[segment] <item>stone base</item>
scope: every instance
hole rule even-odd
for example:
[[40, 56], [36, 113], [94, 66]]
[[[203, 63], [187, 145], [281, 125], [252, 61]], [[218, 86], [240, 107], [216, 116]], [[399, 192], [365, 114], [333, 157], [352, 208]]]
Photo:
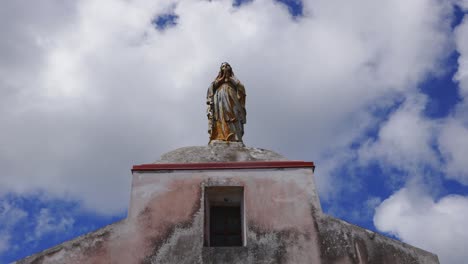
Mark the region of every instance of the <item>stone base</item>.
[[275, 152], [269, 150], [258, 148], [246, 147], [242, 142], [232, 142], [228, 143], [224, 142], [212, 142], [214, 143], [207, 146], [193, 146], [180, 148], [162, 155], [160, 160], [154, 163], [192, 163], [215, 162], [233, 162], [256, 161], [282, 161], [287, 160], [285, 157]]
[[242, 142], [230, 141], [212, 140], [211, 140], [208, 145], [211, 146], [222, 145], [226, 146], [241, 147], [245, 147], [244, 143]]

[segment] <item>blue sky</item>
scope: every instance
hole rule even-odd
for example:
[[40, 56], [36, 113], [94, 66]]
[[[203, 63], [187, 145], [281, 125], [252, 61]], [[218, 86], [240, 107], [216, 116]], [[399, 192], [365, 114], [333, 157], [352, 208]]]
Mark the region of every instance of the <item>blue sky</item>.
[[327, 0], [289, 1], [254, 0], [250, 1], [77, 1], [73, 3], [60, 3], [50, 0], [39, 5], [24, 1], [5, 1], [0, 12], [2, 41], [0, 45], [0, 118], [2, 129], [0, 140], [0, 263], [11, 262], [124, 218], [128, 204], [132, 165], [153, 162], [162, 154], [178, 147], [207, 144], [204, 98], [207, 87], [216, 74], [220, 63], [229, 60], [238, 78], [246, 85], [248, 121], [244, 140], [247, 145], [274, 150], [293, 160], [315, 161], [315, 175], [323, 209], [326, 213], [438, 254], [442, 263], [462, 263], [468, 256], [463, 246], [468, 239], [465, 223], [468, 219], [468, 43], [467, 1], [446, 0], [342, 1]]

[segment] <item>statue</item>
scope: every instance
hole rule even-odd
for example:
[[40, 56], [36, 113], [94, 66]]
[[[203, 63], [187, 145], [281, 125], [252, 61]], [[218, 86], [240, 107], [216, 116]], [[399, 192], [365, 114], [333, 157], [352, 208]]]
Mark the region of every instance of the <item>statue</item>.
[[242, 137], [244, 133], [244, 129], [243, 127], [246, 122], [245, 100], [246, 96], [245, 89], [242, 83], [236, 78], [230, 65], [226, 62], [221, 64], [219, 73], [208, 89], [207, 96], [207, 102], [208, 108], [207, 113], [209, 124], [208, 132], [210, 136], [210, 143], [213, 141], [238, 142], [242, 142]]

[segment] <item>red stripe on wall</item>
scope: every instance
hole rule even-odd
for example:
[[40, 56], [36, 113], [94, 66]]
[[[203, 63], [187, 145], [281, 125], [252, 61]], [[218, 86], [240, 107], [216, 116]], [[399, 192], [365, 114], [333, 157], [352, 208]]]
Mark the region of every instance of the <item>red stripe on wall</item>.
[[224, 169], [253, 169], [276, 168], [310, 168], [314, 169], [315, 167], [314, 162], [296, 161], [252, 161], [250, 162], [221, 162], [199, 163], [173, 163], [153, 164], [149, 164], [133, 165], [132, 171], [144, 171], [167, 170], [201, 170]]

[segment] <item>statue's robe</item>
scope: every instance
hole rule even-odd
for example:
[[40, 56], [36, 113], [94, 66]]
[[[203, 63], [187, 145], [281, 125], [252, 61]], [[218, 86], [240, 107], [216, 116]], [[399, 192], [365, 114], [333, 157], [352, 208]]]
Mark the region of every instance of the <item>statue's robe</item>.
[[241, 83], [237, 80], [232, 80], [229, 82], [225, 82], [216, 87], [214, 82], [209, 86], [207, 97], [207, 102], [209, 106], [208, 112], [209, 124], [210, 141], [214, 140], [227, 141], [233, 141], [242, 142], [242, 137], [244, 133], [243, 125], [246, 123], [245, 97], [245, 89]]

